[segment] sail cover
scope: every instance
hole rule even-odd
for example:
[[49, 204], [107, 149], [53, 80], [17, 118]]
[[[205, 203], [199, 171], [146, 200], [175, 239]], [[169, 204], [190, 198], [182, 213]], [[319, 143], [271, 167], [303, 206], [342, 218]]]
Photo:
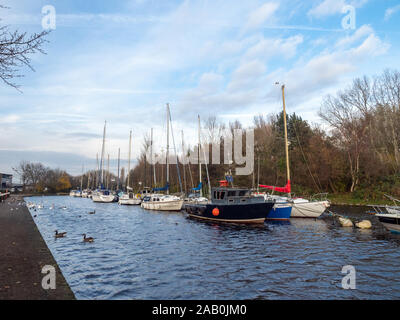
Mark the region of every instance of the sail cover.
[[265, 185], [258, 185], [262, 188], [268, 189], [274, 191], [280, 192], [283, 193], [291, 193], [291, 184], [289, 180], [286, 186], [282, 188], [282, 187], [269, 186]]
[[165, 187], [161, 188], [157, 188], [153, 189], [154, 192], [165, 191], [169, 190], [169, 183], [167, 183]]
[[202, 188], [202, 183], [200, 182], [197, 188], [192, 188], [192, 191], [200, 191]]

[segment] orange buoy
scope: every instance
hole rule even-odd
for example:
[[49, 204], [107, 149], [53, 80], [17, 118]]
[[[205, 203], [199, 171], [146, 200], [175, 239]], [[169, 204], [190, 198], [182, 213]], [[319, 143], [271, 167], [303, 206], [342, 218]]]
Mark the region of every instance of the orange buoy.
[[226, 180], [221, 180], [220, 182], [219, 180], [220, 186], [221, 187], [228, 187], [229, 186], [229, 182]]
[[219, 216], [220, 213], [218, 208], [214, 208], [212, 212], [213, 216]]

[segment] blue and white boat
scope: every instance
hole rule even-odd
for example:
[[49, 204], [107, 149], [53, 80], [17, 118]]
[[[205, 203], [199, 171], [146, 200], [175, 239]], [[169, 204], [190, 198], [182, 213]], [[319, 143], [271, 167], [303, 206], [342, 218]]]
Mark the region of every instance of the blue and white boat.
[[292, 207], [290, 203], [288, 202], [286, 198], [275, 195], [265, 194], [264, 195], [265, 201], [272, 201], [276, 202], [272, 209], [268, 212], [266, 219], [267, 220], [286, 221], [290, 220], [291, 215], [292, 211]]
[[267, 216], [266, 220], [271, 220], [286, 221], [290, 220], [292, 209], [292, 207], [287, 203], [275, 203], [274, 207], [271, 209]]

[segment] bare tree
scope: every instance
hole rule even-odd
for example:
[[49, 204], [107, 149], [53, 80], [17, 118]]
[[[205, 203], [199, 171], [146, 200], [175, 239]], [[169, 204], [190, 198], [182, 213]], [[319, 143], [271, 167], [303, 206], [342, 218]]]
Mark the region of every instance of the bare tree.
[[335, 139], [338, 143], [338, 147], [342, 149], [347, 154], [351, 179], [351, 183], [350, 192], [353, 192], [359, 183], [360, 165], [360, 157], [365, 145], [367, 134], [368, 124], [363, 115], [363, 103], [364, 99], [362, 97], [360, 101], [358, 97], [363, 94], [358, 88], [358, 82], [354, 82], [353, 86], [344, 91], [339, 91], [336, 97], [331, 96], [327, 96], [318, 115], [334, 129], [334, 135]]
[[31, 163], [26, 161], [22, 161], [17, 167], [12, 169], [21, 177], [22, 182], [24, 186], [31, 184], [31, 185], [35, 186], [40, 182], [44, 180], [49, 169], [44, 166], [43, 164], [39, 163]]
[[[43, 44], [48, 41], [44, 38], [50, 31], [44, 31], [40, 33], [36, 33], [29, 35], [25, 32], [20, 32], [17, 30], [11, 31], [9, 26], [5, 25], [6, 26], [0, 26], [0, 77], [4, 83], [18, 90], [19, 90], [19, 86], [12, 80], [23, 77], [19, 72], [20, 69], [25, 66], [34, 71], [34, 70], [31, 64], [31, 60], [30, 56], [38, 52], [44, 54], [46, 53], [42, 49]], [[1, 4], [0, 9], [10, 9], [2, 5]]]
[[400, 72], [388, 69], [381, 75], [375, 78], [373, 90], [373, 96], [380, 118], [381, 130], [377, 132], [384, 135], [381, 140], [382, 144], [383, 145], [390, 141], [391, 147], [391, 152], [386, 149], [387, 155], [393, 152], [394, 156], [396, 170], [398, 170], [400, 166], [400, 162], [399, 141], [400, 137], [398, 133], [399, 128], [400, 96]]
[[208, 140], [209, 143], [219, 143], [223, 134], [225, 130], [225, 125], [221, 123], [219, 123], [216, 116], [209, 116], [205, 121], [204, 128], [207, 130]]

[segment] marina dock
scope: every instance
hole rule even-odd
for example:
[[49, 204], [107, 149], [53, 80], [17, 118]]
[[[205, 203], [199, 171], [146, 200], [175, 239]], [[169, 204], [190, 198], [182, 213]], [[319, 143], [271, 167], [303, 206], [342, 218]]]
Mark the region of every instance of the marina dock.
[[[18, 205], [24, 201], [22, 197], [12, 196], [0, 204], [0, 300], [70, 300], [75, 299], [74, 295], [40, 233], [26, 205]], [[56, 289], [50, 289], [46, 290], [42, 288], [42, 281], [46, 274], [42, 274], [42, 268], [45, 266], [53, 266], [56, 271]]]

